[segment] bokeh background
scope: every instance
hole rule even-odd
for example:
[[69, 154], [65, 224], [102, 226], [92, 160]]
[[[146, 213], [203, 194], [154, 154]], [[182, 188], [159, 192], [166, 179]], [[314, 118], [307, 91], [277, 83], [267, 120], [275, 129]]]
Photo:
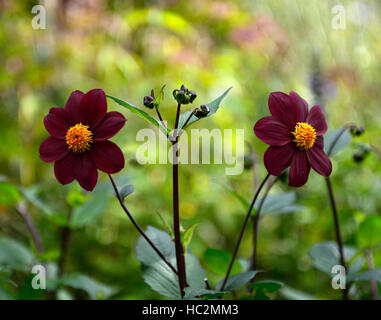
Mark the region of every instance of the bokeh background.
[[[225, 165], [185, 165], [180, 168], [180, 208], [183, 228], [198, 222], [190, 248], [205, 268], [210, 282], [214, 283], [222, 277], [208, 268], [205, 256], [208, 247], [232, 253], [245, 213], [239, 201], [220, 184], [228, 185], [248, 200], [252, 198], [255, 182], [264, 178], [263, 156], [266, 146], [254, 136], [253, 127], [258, 118], [268, 115], [267, 97], [271, 91], [296, 91], [312, 105], [318, 102], [323, 106], [330, 130], [336, 130], [349, 121], [365, 127], [365, 132], [332, 158], [334, 169], [332, 177], [345, 244], [359, 249], [358, 226], [370, 214], [379, 214], [381, 207], [380, 125], [381, 77], [380, 15], [381, 3], [377, 1], [340, 1], [345, 9], [345, 29], [334, 29], [332, 9], [338, 1], [249, 1], [199, 0], [187, 1], [165, 0], [159, 1], [85, 0], [39, 1], [46, 9], [46, 29], [32, 29], [32, 8], [38, 1], [0, 0], [0, 121], [1, 131], [0, 154], [0, 299], [47, 299], [50, 293], [30, 289], [30, 265], [39, 260], [50, 265], [54, 273], [62, 252], [62, 232], [70, 233], [64, 269], [66, 274], [77, 274], [77, 282], [60, 287], [57, 298], [96, 298], [94, 286], [104, 287], [105, 297], [123, 299], [162, 299], [143, 280], [134, 249], [138, 234], [115, 200], [105, 173], [99, 175], [99, 184], [93, 193], [84, 193], [76, 182], [63, 187], [55, 179], [52, 165], [39, 160], [38, 146], [48, 135], [43, 126], [43, 118], [53, 106], [64, 106], [71, 91], [101, 88], [109, 94], [128, 101], [140, 107], [144, 96], [166, 84], [165, 97], [160, 109], [164, 118], [173, 124], [175, 116], [175, 102], [170, 93], [183, 83], [198, 94], [195, 104], [207, 103], [233, 85], [231, 91], [215, 116], [196, 123], [193, 128], [245, 129], [247, 169], [239, 176], [225, 176]], [[267, 272], [259, 277], [281, 281], [289, 288], [296, 289], [293, 297], [340, 298], [341, 294], [331, 288], [329, 277], [314, 267], [308, 251], [315, 243], [336, 239], [324, 179], [312, 171], [308, 183], [296, 191], [280, 180], [273, 189], [274, 193], [295, 191], [298, 208], [294, 213], [265, 216], [261, 223], [259, 246], [259, 268]], [[142, 226], [152, 225], [165, 230], [161, 217], [171, 223], [172, 202], [171, 165], [138, 165], [134, 153], [141, 143], [136, 141], [136, 132], [151, 125], [108, 99], [108, 109], [121, 111], [129, 121], [115, 139], [126, 156], [126, 168], [116, 177], [121, 181], [133, 184], [136, 191], [126, 199], [130, 210]], [[16, 208], [21, 203], [35, 223], [43, 239], [44, 253], [37, 251], [26, 225]], [[250, 259], [252, 230], [250, 223], [239, 254], [242, 259]], [[369, 298], [369, 283], [364, 283], [364, 291], [359, 284], [359, 298]], [[381, 266], [381, 251], [375, 247], [373, 253], [375, 266]], [[251, 164], [248, 145], [252, 146], [256, 161]], [[276, 298], [291, 298], [289, 293]]]

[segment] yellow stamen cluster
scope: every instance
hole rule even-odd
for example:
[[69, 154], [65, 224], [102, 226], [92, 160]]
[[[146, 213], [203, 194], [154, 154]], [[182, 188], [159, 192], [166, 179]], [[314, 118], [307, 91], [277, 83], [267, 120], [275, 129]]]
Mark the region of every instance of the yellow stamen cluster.
[[76, 153], [81, 153], [85, 151], [90, 149], [91, 144], [92, 140], [92, 133], [89, 129], [89, 125], [84, 125], [81, 123], [79, 123], [69, 128], [66, 134], [66, 142], [71, 150]]
[[304, 150], [311, 148], [314, 144], [316, 140], [316, 130], [310, 125], [306, 123], [302, 122], [298, 122], [295, 127], [294, 131], [291, 133], [294, 135], [295, 139], [293, 140], [298, 148]]

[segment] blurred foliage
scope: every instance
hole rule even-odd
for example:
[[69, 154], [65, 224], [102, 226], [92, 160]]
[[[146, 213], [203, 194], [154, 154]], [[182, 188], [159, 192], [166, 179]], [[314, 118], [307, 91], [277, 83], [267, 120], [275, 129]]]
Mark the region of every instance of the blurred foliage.
[[[377, 1], [341, 1], [346, 10], [346, 29], [338, 30], [331, 28], [332, 10], [337, 1], [299, 1], [201, 0], [187, 1], [165, 0], [84, 0], [40, 1], [47, 9], [47, 29], [33, 30], [31, 10], [36, 1], [0, 0], [0, 130], [0, 299], [47, 299], [54, 290], [58, 299], [89, 298], [158, 299], [163, 297], [152, 291], [144, 281], [135, 250], [138, 234], [119, 206], [106, 176], [101, 173], [98, 185], [92, 194], [85, 194], [75, 182], [63, 187], [55, 179], [52, 165], [39, 160], [38, 146], [47, 136], [42, 120], [52, 106], [63, 107], [71, 91], [101, 88], [108, 94], [143, 108], [143, 97], [165, 85], [165, 96], [160, 106], [161, 115], [172, 125], [175, 120], [175, 104], [170, 92], [184, 83], [197, 92], [197, 105], [209, 102], [233, 86], [219, 111], [212, 117], [194, 124], [193, 128], [243, 129], [257, 161], [239, 176], [224, 176], [225, 165], [185, 165], [180, 168], [180, 211], [184, 230], [197, 223], [188, 251], [198, 257], [213, 287], [221, 278], [220, 266], [215, 265], [215, 256], [220, 254], [223, 265], [233, 249], [244, 217], [244, 210], [236, 197], [214, 182], [219, 181], [250, 202], [254, 186], [266, 175], [262, 159], [266, 146], [253, 135], [253, 125], [260, 117], [268, 115], [267, 98], [270, 92], [295, 90], [312, 105], [322, 103], [331, 132], [350, 121], [365, 127], [365, 132], [333, 156], [332, 182], [336, 197], [345, 245], [355, 252], [371, 246], [375, 266], [381, 266], [379, 237], [381, 206], [381, 179], [380, 146], [381, 120], [380, 26], [381, 3]], [[321, 242], [321, 251], [335, 256], [335, 248], [325, 243], [335, 239], [333, 222], [323, 178], [312, 172], [306, 186], [292, 191], [281, 178], [273, 189], [274, 196], [293, 191], [292, 214], [267, 214], [261, 222], [258, 263], [262, 272], [257, 274], [252, 298], [326, 299], [341, 298], [340, 292], [331, 288], [331, 278], [319, 269], [309, 253], [312, 247]], [[171, 165], [137, 165], [134, 154], [140, 144], [135, 137], [139, 129], [151, 126], [139, 117], [108, 99], [109, 110], [119, 110], [128, 118], [126, 126], [113, 140], [121, 146], [127, 161], [125, 170], [116, 176], [119, 186], [134, 185], [135, 191], [126, 198], [127, 205], [141, 225], [167, 229], [166, 222], [171, 226]], [[36, 262], [49, 263], [50, 278], [57, 272], [62, 249], [60, 241], [62, 229], [69, 226], [72, 230], [65, 263], [65, 273], [59, 282], [51, 282], [48, 294], [30, 289], [30, 267]], [[27, 227], [15, 208], [20, 201], [24, 202], [42, 237], [46, 252], [37, 252]], [[250, 223], [239, 253], [241, 265], [236, 266], [235, 272], [245, 271], [251, 252], [252, 232]], [[379, 276], [379, 270], [368, 271], [367, 263], [362, 263], [357, 278], [364, 280]], [[357, 298], [370, 298], [369, 281], [356, 285]], [[362, 144], [372, 149], [366, 157], [353, 157]], [[183, 112], [193, 108], [185, 106]]]

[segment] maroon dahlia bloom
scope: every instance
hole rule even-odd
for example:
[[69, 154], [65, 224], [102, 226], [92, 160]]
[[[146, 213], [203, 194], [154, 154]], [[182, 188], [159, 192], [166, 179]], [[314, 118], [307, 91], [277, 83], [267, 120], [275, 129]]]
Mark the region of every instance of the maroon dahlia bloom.
[[100, 89], [94, 89], [85, 94], [80, 91], [73, 91], [64, 108], [52, 108], [44, 119], [45, 128], [52, 135], [41, 143], [39, 150], [41, 159], [46, 162], [54, 162], [54, 170], [57, 180], [64, 185], [72, 182], [75, 178], [84, 189], [92, 191], [96, 184], [98, 176], [97, 169], [110, 174], [118, 172], [124, 167], [124, 157], [119, 147], [108, 139], [114, 136], [124, 125], [126, 121], [125, 117], [119, 112], [107, 112], [107, 103], [104, 91]]
[[280, 92], [274, 92], [270, 94], [268, 101], [270, 111], [272, 115], [261, 119], [255, 124], [254, 131], [257, 137], [270, 146], [265, 153], [264, 158], [264, 164], [269, 173], [275, 176], [280, 175], [283, 170], [290, 166], [289, 181], [289, 186], [299, 187], [303, 185], [307, 182], [311, 166], [319, 174], [325, 176], [330, 176], [332, 169], [332, 165], [330, 160], [324, 151], [324, 142], [323, 135], [327, 130], [327, 124], [323, 113], [321, 107], [317, 105], [308, 110], [308, 103], [296, 93], [291, 90], [290, 95]]

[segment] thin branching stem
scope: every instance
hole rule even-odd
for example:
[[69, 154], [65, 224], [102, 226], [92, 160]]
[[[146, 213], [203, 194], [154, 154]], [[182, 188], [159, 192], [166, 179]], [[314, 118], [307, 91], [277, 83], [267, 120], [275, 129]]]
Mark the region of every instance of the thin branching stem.
[[270, 177], [270, 173], [268, 173], [258, 188], [254, 196], [248, 211], [245, 218], [239, 237], [235, 247], [235, 249], [230, 263], [221, 288], [221, 292], [222, 291], [224, 290], [228, 279], [235, 260], [237, 256], [240, 245], [247, 225], [249, 219], [253, 208], [256, 201], [260, 192], [268, 179]]
[[131, 214], [127, 208], [123, 199], [120, 194], [118, 189], [113, 178], [112, 178], [111, 174], [108, 174], [109, 177], [115, 192], [116, 196], [119, 201], [122, 208], [125, 212], [135, 227], [153, 249], [159, 256], [176, 275], [177, 271], [161, 252], [156, 246], [150, 239], [143, 230], [138, 224]]

